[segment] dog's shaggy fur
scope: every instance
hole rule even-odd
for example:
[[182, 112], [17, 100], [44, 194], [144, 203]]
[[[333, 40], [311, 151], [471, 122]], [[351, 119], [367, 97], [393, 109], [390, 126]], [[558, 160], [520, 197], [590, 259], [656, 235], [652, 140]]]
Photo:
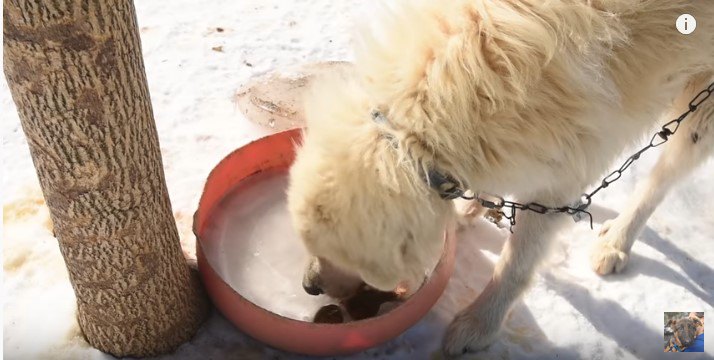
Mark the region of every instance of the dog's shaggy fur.
[[[554, 206], [570, 204], [607, 172], [624, 149], [639, 143], [660, 121], [662, 113], [671, 118], [684, 111], [689, 100], [714, 79], [714, 7], [709, 0], [464, 0], [422, 1], [406, 0], [376, 16], [376, 30], [362, 30], [358, 43], [355, 71], [322, 81], [307, 102], [307, 130], [291, 173], [288, 200], [294, 223], [316, 262], [330, 263], [348, 273], [377, 288], [389, 291], [405, 280], [410, 288], [417, 288], [441, 251], [441, 233], [455, 213], [453, 204], [443, 200], [422, 180], [423, 169], [434, 168], [454, 176], [472, 191], [511, 196], [522, 203], [533, 201]], [[482, 349], [493, 340], [510, 305], [524, 291], [539, 261], [545, 256], [554, 233], [567, 221], [567, 216], [519, 212], [514, 233], [506, 243], [492, 279], [480, 296], [454, 319], [443, 342], [447, 354]], [[603, 275], [624, 268], [632, 243], [672, 183], [704, 160], [714, 147], [714, 100], [709, 100], [684, 122], [678, 133], [666, 146], [659, 164], [622, 215], [604, 225], [592, 258], [594, 270]], [[675, 19], [684, 12], [699, 18], [698, 30], [686, 37], [675, 30]], [[306, 286], [320, 286], [329, 294], [333, 285], [323, 281], [314, 263], [306, 276]], [[385, 114], [389, 124], [376, 124], [369, 115], [374, 108]], [[399, 145], [393, 148], [387, 134]]]

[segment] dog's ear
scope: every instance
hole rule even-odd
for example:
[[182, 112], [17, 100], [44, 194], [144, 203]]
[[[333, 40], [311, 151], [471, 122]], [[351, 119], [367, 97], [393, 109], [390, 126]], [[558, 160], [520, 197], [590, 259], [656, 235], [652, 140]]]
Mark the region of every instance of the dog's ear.
[[674, 327], [674, 326], [676, 322], [676, 320], [675, 319], [671, 319], [667, 322], [666, 326], [670, 327]]
[[703, 324], [701, 320], [702, 319], [696, 318], [698, 317], [695, 317], [691, 318], [694, 323], [697, 327], [702, 326]]

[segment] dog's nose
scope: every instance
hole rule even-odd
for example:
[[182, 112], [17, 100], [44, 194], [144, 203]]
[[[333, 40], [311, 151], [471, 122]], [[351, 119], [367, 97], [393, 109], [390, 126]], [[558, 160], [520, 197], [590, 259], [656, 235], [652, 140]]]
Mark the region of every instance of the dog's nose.
[[318, 286], [314, 285], [303, 285], [303, 287], [307, 294], [314, 295], [314, 296], [319, 295], [324, 293], [322, 289]]

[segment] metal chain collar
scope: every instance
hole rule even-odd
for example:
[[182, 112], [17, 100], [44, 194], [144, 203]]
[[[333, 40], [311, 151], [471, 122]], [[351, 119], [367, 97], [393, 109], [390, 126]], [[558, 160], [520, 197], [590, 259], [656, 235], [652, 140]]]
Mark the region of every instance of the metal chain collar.
[[[459, 181], [449, 175], [430, 168], [424, 177], [429, 186], [436, 190], [442, 199], [451, 200], [458, 198], [477, 201], [484, 207], [493, 211], [501, 217], [509, 220], [511, 233], [516, 222], [516, 210], [526, 210], [541, 214], [565, 213], [572, 216], [575, 222], [582, 220], [587, 215], [591, 229], [593, 229], [593, 218], [591, 213], [587, 211], [592, 202], [592, 197], [600, 191], [621, 178], [623, 172], [633, 164], [643, 153], [652, 148], [657, 147], [667, 142], [671, 136], [677, 132], [682, 121], [690, 114], [696, 111], [698, 107], [714, 93], [714, 82], [697, 94], [688, 104], [688, 110], [675, 119], [662, 126], [660, 131], [653, 135], [648, 145], [635, 153], [624, 162], [621, 167], [606, 176], [598, 187], [588, 193], [584, 193], [577, 202], [566, 206], [556, 207], [550, 207], [534, 202], [524, 204], [506, 200], [502, 197], [483, 193], [467, 195], [467, 190], [463, 189]], [[385, 116], [375, 110], [371, 114], [374, 121], [380, 124], [387, 124], [388, 122]], [[395, 148], [394, 137], [390, 134], [385, 134]]]
[[592, 230], [593, 228], [593, 218], [591, 213], [586, 210], [592, 204], [592, 197], [600, 191], [621, 178], [623, 172], [633, 164], [646, 151], [666, 143], [677, 131], [682, 121], [690, 114], [696, 111], [698, 107], [714, 93], [714, 82], [697, 94], [688, 105], [688, 110], [675, 119], [662, 126], [660, 131], [654, 134], [647, 146], [636, 152], [625, 161], [620, 168], [605, 176], [598, 187], [588, 193], [584, 193], [576, 203], [567, 206], [557, 207], [550, 207], [534, 202], [524, 204], [506, 200], [502, 197], [485, 194], [478, 194], [471, 196], [467, 196], [465, 191], [457, 184], [452, 191], [459, 193], [459, 197], [469, 200], [476, 200], [484, 207], [495, 211], [503, 217], [509, 220], [511, 233], [513, 227], [516, 223], [515, 218], [516, 210], [527, 210], [542, 214], [566, 213], [572, 216], [575, 222], [582, 220], [587, 215]]

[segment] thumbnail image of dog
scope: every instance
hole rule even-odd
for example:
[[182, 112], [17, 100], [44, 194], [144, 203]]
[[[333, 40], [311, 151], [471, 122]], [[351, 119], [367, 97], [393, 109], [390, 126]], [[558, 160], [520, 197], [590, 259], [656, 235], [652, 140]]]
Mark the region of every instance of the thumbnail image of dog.
[[664, 352], [688, 352], [703, 351], [703, 344], [700, 351], [697, 346], [699, 341], [703, 343], [704, 325], [703, 319], [704, 317], [703, 313], [681, 313], [674, 312], [670, 313], [665, 313], [664, 344]]

